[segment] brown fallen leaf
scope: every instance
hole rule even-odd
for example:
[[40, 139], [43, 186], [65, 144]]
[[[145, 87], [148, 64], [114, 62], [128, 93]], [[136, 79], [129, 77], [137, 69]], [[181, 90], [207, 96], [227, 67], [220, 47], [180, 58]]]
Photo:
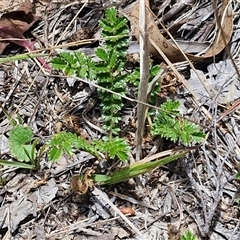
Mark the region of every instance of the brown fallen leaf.
[[25, 0], [25, 2], [15, 11], [9, 12], [5, 14], [2, 15], [0, 19], [0, 54], [2, 53], [5, 48], [10, 42], [28, 48], [33, 49], [33, 43], [23, 37], [25, 36], [21, 35], [28, 30], [39, 18], [38, 16], [34, 16], [32, 11], [32, 5], [30, 1], [31, 0]]
[[82, 194], [86, 194], [88, 190], [93, 188], [94, 187], [94, 183], [92, 178], [91, 178], [95, 171], [92, 169], [90, 169], [85, 172], [82, 178], [78, 175], [72, 177], [70, 181], [71, 186], [73, 190], [77, 193]]
[[[201, 56], [199, 56], [187, 53], [184, 53], [189, 60], [196, 61], [201, 60], [215, 56], [221, 52], [226, 46], [230, 40], [232, 35], [233, 29], [233, 15], [232, 11], [231, 4], [229, 4], [229, 0], [223, 0], [221, 8], [219, 11], [219, 19], [222, 24], [220, 29], [218, 26], [215, 38], [212, 43], [209, 47], [206, 53]], [[182, 51], [175, 46], [170, 43], [161, 33], [156, 23], [155, 22], [156, 18], [153, 13], [149, 9], [149, 1], [146, 2], [147, 7], [146, 9], [147, 15], [148, 31], [149, 37], [160, 49], [168, 58], [172, 62], [176, 62], [185, 61], [186, 59], [183, 54]], [[139, 39], [139, 7], [139, 0], [135, 5], [129, 18], [136, 38]], [[160, 54], [152, 44], [150, 44], [149, 49], [150, 53], [161, 58]]]
[[129, 207], [126, 207], [118, 209], [125, 215], [134, 216], [135, 215], [135, 211], [131, 208]]
[[[34, 10], [32, 4], [29, 0], [24, 0], [26, 1], [22, 4], [20, 6], [16, 11], [13, 11], [3, 14], [0, 19], [0, 54], [1, 54], [9, 43], [13, 43], [25, 48], [30, 52], [34, 51], [34, 45], [35, 41], [31, 41], [27, 39], [23, 36], [23, 33], [27, 31], [34, 23], [40, 19], [40, 17], [34, 15]], [[39, 62], [48, 69], [50, 69], [50, 68], [45, 62], [42, 58], [38, 58]]]

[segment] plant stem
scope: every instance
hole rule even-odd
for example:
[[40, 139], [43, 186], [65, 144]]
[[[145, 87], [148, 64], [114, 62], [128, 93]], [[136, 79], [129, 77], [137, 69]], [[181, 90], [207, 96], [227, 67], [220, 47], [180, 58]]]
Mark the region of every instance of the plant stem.
[[[146, 19], [147, 19], [146, 14], [147, 13], [145, 4], [145, 0], [140, 0], [139, 7], [139, 33], [140, 55], [140, 81], [138, 93], [138, 100], [142, 102], [146, 102], [147, 100], [148, 78], [149, 80], [149, 58], [148, 37]], [[146, 114], [146, 110], [147, 110], [146, 106], [138, 103], [137, 110], [137, 122], [136, 143], [137, 147], [136, 160], [140, 160], [141, 154], [141, 146], [144, 129]]]
[[32, 53], [24, 53], [26, 54], [22, 54], [9, 57], [1, 58], [0, 59], [0, 64], [12, 61], [19, 60], [27, 59], [32, 58], [36, 58], [46, 56], [49, 54], [36, 53], [38, 54]]
[[[158, 159], [154, 161], [150, 160], [153, 158], [147, 158], [137, 162], [131, 164], [117, 171], [110, 175], [109, 176], [105, 175], [96, 174], [94, 177], [94, 181], [98, 182], [100, 185], [109, 184], [114, 184], [125, 181], [129, 179], [148, 172], [156, 168], [157, 167], [161, 166], [176, 160], [181, 157], [182, 157], [194, 148], [184, 148], [181, 150], [174, 150], [172, 151], [172, 155], [165, 157], [158, 158]], [[169, 155], [171, 151], [166, 151], [162, 153], [164, 157], [164, 155]]]

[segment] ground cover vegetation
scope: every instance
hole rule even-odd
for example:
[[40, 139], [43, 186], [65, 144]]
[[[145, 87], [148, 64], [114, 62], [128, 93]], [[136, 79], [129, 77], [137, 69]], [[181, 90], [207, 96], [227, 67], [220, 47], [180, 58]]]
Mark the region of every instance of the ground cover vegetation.
[[[147, 120], [144, 131], [144, 138], [148, 141], [165, 142], [164, 151], [157, 152], [158, 148], [151, 156], [145, 149], [142, 160], [134, 162], [132, 160], [136, 154], [136, 141], [131, 139], [124, 129], [123, 113], [130, 101], [131, 111], [137, 105], [138, 89], [141, 80], [139, 64], [138, 60], [134, 62], [135, 66], [129, 71], [126, 66], [128, 59], [128, 50], [131, 39], [128, 19], [120, 14], [115, 7], [107, 8], [99, 21], [100, 35], [99, 45], [95, 50], [92, 57], [80, 50], [70, 51], [62, 51], [54, 57], [51, 57], [49, 65], [42, 58], [47, 54], [34, 53], [34, 45], [21, 34], [28, 28], [21, 29], [16, 35], [12, 27], [4, 26], [0, 28], [2, 31], [1, 38], [16, 37], [21, 39], [20, 43], [15, 40], [10, 42], [26, 48], [30, 53], [0, 59], [0, 64], [6, 63], [10, 61], [29, 60], [36, 57], [39, 65], [47, 70], [51, 69], [61, 73], [64, 78], [73, 78], [90, 86], [98, 107], [98, 123], [94, 128], [98, 133], [95, 138], [67, 130], [58, 131], [47, 138], [42, 137], [38, 135], [31, 124], [25, 122], [24, 117], [19, 113], [13, 114], [6, 108], [2, 107], [3, 116], [8, 119], [7, 143], [10, 151], [5, 157], [1, 157], [0, 162], [4, 169], [9, 167], [19, 172], [19, 177], [23, 168], [29, 174], [34, 176], [40, 174], [44, 164], [58, 164], [64, 157], [78, 161], [75, 156], [82, 152], [89, 154], [91, 160], [83, 166], [84, 170], [73, 174], [68, 180], [73, 191], [79, 195], [87, 198], [97, 190], [104, 185], [117, 186], [122, 182], [135, 178], [145, 174], [151, 174], [162, 166], [168, 167], [179, 159], [185, 161], [190, 156], [196, 156], [196, 149], [209, 147], [214, 151], [217, 161], [222, 158], [217, 147], [216, 132], [212, 134], [215, 139], [210, 145], [205, 143], [211, 133], [206, 124], [198, 124], [199, 121], [189, 119], [181, 114], [181, 102], [175, 99], [174, 94], [166, 97], [162, 88], [165, 80], [160, 77], [156, 81], [155, 77], [162, 69], [156, 61], [149, 60], [149, 77], [148, 81], [151, 91], [147, 98], [148, 102], [140, 104], [147, 104], [146, 118]], [[193, 188], [196, 188], [199, 195], [205, 217], [203, 221], [209, 224], [203, 227], [198, 226], [198, 234], [193, 234], [192, 230], [188, 231], [169, 230], [169, 236], [185, 240], [193, 240], [208, 235], [210, 231], [210, 224], [217, 206], [214, 205], [214, 210], [208, 215], [208, 209], [194, 179], [189, 167], [194, 162], [186, 162], [185, 170]], [[220, 163], [216, 163], [219, 175], [212, 174], [212, 177], [218, 181], [217, 185], [220, 190], [227, 180], [219, 178], [222, 173], [220, 169], [226, 161], [227, 157]], [[23, 213], [19, 213], [19, 217], [13, 225], [15, 231], [18, 225], [26, 216], [22, 217]], [[0, 184], [3, 188], [8, 185], [4, 173], [0, 178]], [[231, 180], [239, 179], [240, 172], [239, 170], [230, 176]], [[0, 219], [2, 226], [7, 227], [5, 212]], [[140, 237], [141, 233], [123, 216], [125, 220]], [[216, 125], [224, 117], [225, 113], [213, 124], [216, 130], [220, 125]], [[199, 224], [200, 220], [194, 216], [185, 208], [186, 212]], [[89, 120], [85, 118], [86, 108], [82, 115], [84, 125]], [[136, 131], [136, 116], [131, 126]], [[235, 202], [239, 211], [239, 198], [235, 197]], [[215, 192], [215, 199], [220, 200], [219, 192]], [[135, 215], [134, 211], [130, 209], [129, 215]], [[44, 177], [44, 185], [49, 177]], [[230, 156], [232, 153], [228, 152], [226, 156]], [[86, 124], [91, 127], [92, 122]], [[205, 150], [204, 155], [208, 158]], [[48, 163], [42, 160], [47, 159]], [[198, 105], [199, 109], [203, 106]]]
[[[127, 161], [130, 150], [131, 149], [125, 139], [118, 136], [120, 131], [119, 124], [121, 120], [120, 113], [124, 105], [122, 97], [126, 96], [127, 90], [127, 86], [131, 83], [137, 87], [139, 85], [140, 77], [136, 70], [131, 74], [124, 73], [124, 68], [127, 56], [126, 53], [129, 42], [129, 30], [127, 24], [127, 19], [123, 17], [118, 17], [116, 8], [108, 8], [106, 12], [105, 18], [100, 20], [101, 34], [103, 41], [103, 47], [98, 47], [95, 52], [96, 56], [101, 60], [94, 62], [90, 57], [86, 56], [80, 51], [76, 51], [72, 53], [66, 52], [62, 52], [59, 57], [53, 58], [51, 62], [52, 67], [58, 70], [62, 70], [67, 76], [75, 76], [79, 78], [85, 78], [92, 81], [96, 80], [98, 85], [102, 88], [98, 88], [98, 96], [101, 102], [101, 117], [103, 121], [103, 128], [107, 134], [100, 139], [94, 139], [90, 142], [79, 136], [70, 132], [61, 132], [55, 135], [44, 145], [37, 151], [36, 146], [40, 138], [34, 138], [34, 134], [29, 127], [22, 125], [22, 120], [19, 124], [8, 115], [9, 119], [13, 122], [13, 128], [9, 133], [9, 142], [12, 155], [21, 162], [11, 162], [10, 166], [22, 167], [39, 170], [39, 162], [44, 151], [46, 151], [50, 161], [57, 161], [64, 152], [71, 157], [76, 150], [83, 150], [90, 153], [100, 160], [102, 159]], [[178, 141], [186, 146], [202, 142], [204, 138], [204, 133], [200, 130], [200, 126], [187, 120], [182, 120], [178, 109], [180, 102], [170, 100], [161, 105], [161, 110], [155, 110], [155, 114], [151, 114], [153, 122], [151, 132], [154, 136], [159, 136], [174, 142]], [[134, 164], [117, 171], [110, 176], [93, 176], [98, 182], [111, 184], [123, 181], [154, 169], [155, 167], [177, 159], [181, 154], [175, 156], [162, 159], [153, 163]], [[153, 104], [156, 101], [157, 91], [160, 91], [160, 78], [150, 100]], [[151, 78], [161, 69], [157, 66], [153, 66], [150, 70]], [[7, 165], [9, 161], [2, 161], [1, 163]], [[31, 161], [30, 165], [22, 163]]]

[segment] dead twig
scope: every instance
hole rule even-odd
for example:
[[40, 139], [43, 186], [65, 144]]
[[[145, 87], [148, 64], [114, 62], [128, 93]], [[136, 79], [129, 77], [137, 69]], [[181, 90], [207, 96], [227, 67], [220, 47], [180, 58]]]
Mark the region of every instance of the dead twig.
[[[147, 17], [146, 5], [148, 5], [149, 7], [149, 2], [145, 5], [146, 0], [140, 0], [139, 3], [139, 33], [140, 55], [140, 82], [138, 92], [138, 100], [142, 102], [146, 102], [147, 98], [148, 81], [149, 75], [149, 58], [148, 37], [147, 25], [146, 21]], [[141, 146], [146, 116], [146, 106], [138, 103], [137, 110], [137, 123], [136, 142], [137, 150], [136, 155], [136, 159], [137, 161], [141, 159]]]

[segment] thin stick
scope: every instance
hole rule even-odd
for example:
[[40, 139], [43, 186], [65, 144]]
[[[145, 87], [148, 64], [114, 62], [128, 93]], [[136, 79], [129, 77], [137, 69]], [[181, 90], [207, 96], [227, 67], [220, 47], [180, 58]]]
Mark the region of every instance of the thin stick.
[[[139, 33], [140, 55], [140, 82], [138, 92], [138, 100], [142, 102], [146, 102], [147, 100], [148, 79], [149, 77], [149, 56], [148, 39], [147, 26], [146, 19], [147, 19], [146, 15], [146, 11], [145, 0], [140, 0], [139, 3]], [[140, 104], [138, 102], [137, 111], [137, 121], [136, 142], [137, 150], [136, 155], [136, 159], [137, 161], [141, 159], [141, 149], [142, 139], [144, 131], [145, 120], [146, 116], [146, 109], [147, 111], [146, 105]], [[146, 5], [149, 5], [148, 1], [147, 1]]]
[[102, 192], [102, 191], [95, 187], [93, 193], [101, 197], [115, 212], [128, 224], [141, 239], [145, 239], [144, 238], [141, 233], [129, 219], [114, 205], [110, 200], [106, 194], [107, 193]]

